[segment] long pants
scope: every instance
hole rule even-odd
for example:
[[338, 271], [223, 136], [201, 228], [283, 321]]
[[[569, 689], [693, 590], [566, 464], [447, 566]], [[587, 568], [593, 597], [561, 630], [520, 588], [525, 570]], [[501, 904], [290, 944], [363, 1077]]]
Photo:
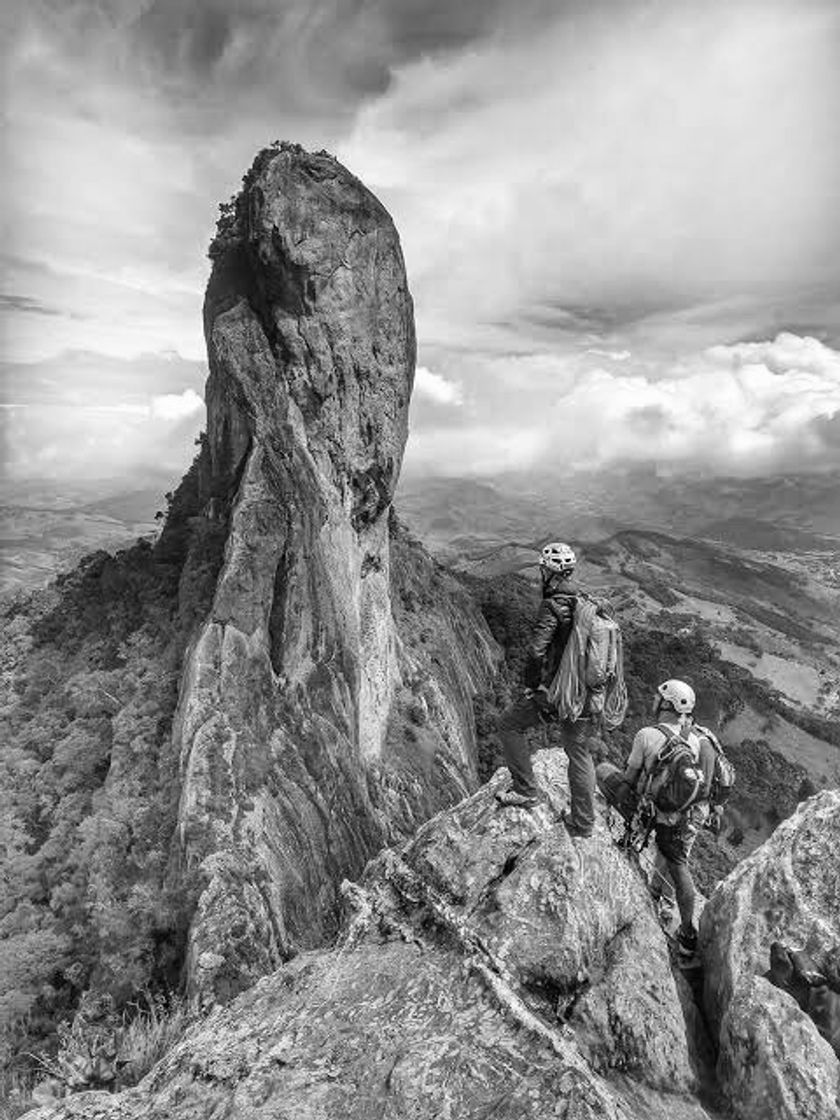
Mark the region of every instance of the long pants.
[[[585, 833], [593, 830], [595, 819], [594, 799], [595, 783], [595, 770], [591, 747], [599, 743], [589, 718], [582, 718], [576, 721], [562, 720], [558, 723], [562, 744], [568, 758], [568, 774], [571, 797], [570, 822], [573, 828]], [[539, 707], [532, 698], [524, 698], [510, 707], [501, 717], [499, 725], [499, 737], [502, 743], [505, 761], [512, 776], [514, 791], [527, 796], [536, 795], [539, 791], [534, 775], [530, 752], [524, 732], [542, 724], [543, 720]]]

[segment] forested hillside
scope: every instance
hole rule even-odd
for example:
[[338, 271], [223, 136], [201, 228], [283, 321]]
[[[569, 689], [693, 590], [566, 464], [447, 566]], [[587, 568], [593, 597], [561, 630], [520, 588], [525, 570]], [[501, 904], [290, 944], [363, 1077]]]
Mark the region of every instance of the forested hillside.
[[139, 992], [165, 991], [177, 983], [191, 901], [189, 886], [168, 859], [179, 791], [177, 761], [169, 748], [184, 649], [198, 617], [207, 609], [218, 569], [223, 526], [196, 514], [195, 471], [190, 471], [176, 496], [166, 530], [153, 548], [147, 541], [115, 555], [95, 553], [45, 591], [14, 596], [3, 608], [3, 750], [0, 754], [0, 818], [6, 855], [0, 889], [0, 1037], [6, 1058], [24, 1038], [30, 1050], [51, 1037], [58, 1021], [72, 1011], [82, 992], [92, 985], [113, 993], [118, 1005]]

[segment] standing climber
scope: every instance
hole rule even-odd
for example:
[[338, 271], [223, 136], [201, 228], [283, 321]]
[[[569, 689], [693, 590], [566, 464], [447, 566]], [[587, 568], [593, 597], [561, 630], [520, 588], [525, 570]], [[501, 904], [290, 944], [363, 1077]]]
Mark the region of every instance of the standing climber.
[[[676, 743], [688, 748], [689, 776], [688, 795], [690, 802], [686, 807], [669, 811], [660, 807], [654, 795], [656, 850], [652, 896], [668, 905], [673, 884], [681, 921], [677, 933], [678, 948], [683, 955], [691, 956], [696, 952], [697, 930], [694, 919], [696, 893], [688, 862], [695, 839], [709, 812], [708, 798], [714, 767], [714, 748], [706, 736], [698, 736], [692, 729], [695, 694], [691, 686], [681, 680], [669, 679], [658, 687], [653, 707], [655, 725], [643, 727], [636, 735], [624, 771], [617, 780], [619, 786], [640, 792], [659, 778], [668, 777], [661, 763], [666, 747]], [[605, 763], [599, 770], [598, 780], [610, 800], [609, 777], [614, 768]]]
[[[577, 560], [573, 549], [565, 543], [553, 542], [542, 548], [539, 561], [542, 579], [542, 598], [532, 639], [529, 646], [524, 674], [524, 694], [500, 718], [499, 733], [506, 764], [512, 776], [512, 788], [498, 793], [496, 798], [502, 805], [529, 808], [537, 804], [543, 797], [536, 782], [525, 732], [541, 724], [558, 721], [557, 709], [548, 698], [547, 687], [554, 678], [573, 629], [576, 605], [582, 590], [572, 580]], [[578, 719], [558, 719], [563, 745], [568, 757], [568, 772], [572, 809], [564, 818], [569, 832], [575, 837], [589, 837], [593, 832], [595, 816], [594, 804], [595, 772], [591, 749], [593, 738], [597, 742], [591, 711], [586, 706]]]

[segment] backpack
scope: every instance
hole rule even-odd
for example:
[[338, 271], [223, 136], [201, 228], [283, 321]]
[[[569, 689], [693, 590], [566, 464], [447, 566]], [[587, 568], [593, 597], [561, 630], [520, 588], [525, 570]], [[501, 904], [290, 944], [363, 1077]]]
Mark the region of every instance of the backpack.
[[585, 712], [599, 712], [605, 728], [612, 729], [620, 725], [626, 712], [628, 700], [623, 674], [623, 653], [620, 627], [614, 618], [611, 606], [605, 600], [597, 600], [580, 591], [576, 601], [572, 628], [557, 669], [547, 689], [547, 700], [561, 718], [576, 721]]
[[657, 725], [657, 729], [666, 737], [648, 778], [647, 792], [657, 809], [666, 813], [682, 812], [696, 802], [702, 793], [704, 782], [703, 771], [690, 744], [680, 736], [664, 725]]
[[735, 784], [736, 776], [735, 768], [724, 752], [722, 745], [716, 735], [708, 729], [699, 725], [694, 725], [695, 733], [708, 739], [714, 748], [715, 761], [709, 796], [710, 804], [714, 807], [725, 805]]

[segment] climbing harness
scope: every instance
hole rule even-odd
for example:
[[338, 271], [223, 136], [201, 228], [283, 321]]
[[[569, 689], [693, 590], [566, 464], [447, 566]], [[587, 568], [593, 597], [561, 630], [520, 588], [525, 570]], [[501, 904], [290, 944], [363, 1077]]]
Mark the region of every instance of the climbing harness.
[[[665, 886], [671, 887], [670, 880], [656, 868], [654, 860], [646, 850], [655, 826], [655, 808], [650, 798], [642, 797], [632, 817], [628, 822], [608, 801], [606, 819], [610, 832], [620, 850], [624, 852], [636, 866], [650, 889], [654, 880], [659, 878]], [[616, 839], [615, 831], [617, 817], [624, 825], [623, 833]]]

